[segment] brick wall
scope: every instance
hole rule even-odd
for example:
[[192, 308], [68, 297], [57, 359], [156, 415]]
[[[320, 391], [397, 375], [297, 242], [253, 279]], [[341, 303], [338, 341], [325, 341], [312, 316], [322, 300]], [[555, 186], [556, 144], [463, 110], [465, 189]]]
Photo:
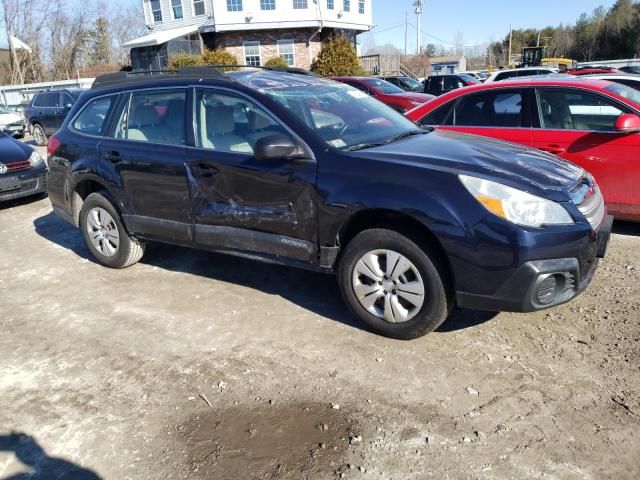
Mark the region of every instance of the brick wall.
[[[309, 38], [318, 30], [314, 29], [283, 29], [281, 30], [264, 30], [233, 32], [217, 32], [214, 38], [204, 38], [205, 44], [208, 48], [223, 48], [235, 55], [239, 63], [245, 64], [243, 41], [260, 41], [261, 64], [278, 55], [277, 41], [284, 39], [294, 39], [295, 67], [310, 69], [311, 62], [317, 55], [321, 49], [323, 43], [333, 31], [326, 29], [312, 39], [309, 47]], [[354, 33], [346, 31], [339, 32], [352, 39]]]

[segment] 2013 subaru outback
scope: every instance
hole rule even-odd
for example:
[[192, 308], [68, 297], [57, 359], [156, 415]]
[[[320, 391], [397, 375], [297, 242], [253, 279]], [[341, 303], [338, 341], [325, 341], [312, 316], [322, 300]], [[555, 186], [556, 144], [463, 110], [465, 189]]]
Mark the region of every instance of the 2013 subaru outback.
[[587, 287], [606, 248], [611, 223], [597, 185], [587, 172], [554, 156], [523, 147], [479, 137], [421, 128], [396, 112], [354, 88], [300, 72], [250, 69], [231, 73], [200, 67], [152, 77], [121, 73], [99, 77], [91, 90], [83, 94], [58, 132], [49, 140], [49, 197], [56, 213], [80, 228], [87, 245], [99, 263], [112, 268], [128, 267], [142, 258], [146, 241], [157, 241], [246, 255], [255, 258], [336, 273], [340, 289], [350, 311], [378, 332], [394, 338], [416, 338], [437, 328], [446, 318], [452, 306], [499, 311], [534, 311], [567, 302]]

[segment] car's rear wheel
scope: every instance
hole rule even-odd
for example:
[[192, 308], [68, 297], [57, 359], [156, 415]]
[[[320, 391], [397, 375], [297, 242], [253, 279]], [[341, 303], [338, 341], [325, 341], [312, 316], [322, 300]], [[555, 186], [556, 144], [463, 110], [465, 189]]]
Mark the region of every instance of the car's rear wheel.
[[144, 251], [144, 243], [132, 236], [125, 230], [117, 210], [102, 192], [89, 194], [83, 203], [80, 213], [80, 226], [83, 237], [88, 248], [99, 263], [112, 268], [124, 268], [136, 263], [142, 258]]
[[34, 139], [35, 143], [39, 146], [46, 146], [48, 141], [47, 138], [46, 134], [43, 127], [42, 126], [38, 124], [34, 124], [32, 128], [32, 132]]
[[363, 231], [349, 242], [339, 264], [338, 275], [341, 292], [351, 312], [377, 332], [390, 337], [400, 339], [413, 339], [433, 331], [446, 319], [450, 309], [450, 304], [445, 275], [426, 245], [420, 245], [412, 239], [393, 230], [378, 228]]

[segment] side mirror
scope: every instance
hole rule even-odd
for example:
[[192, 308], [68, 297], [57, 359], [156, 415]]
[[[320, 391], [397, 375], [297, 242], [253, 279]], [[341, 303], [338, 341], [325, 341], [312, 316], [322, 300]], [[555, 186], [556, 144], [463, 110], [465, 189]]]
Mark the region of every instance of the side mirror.
[[629, 134], [634, 133], [640, 132], [640, 117], [634, 114], [624, 114], [617, 118], [615, 123], [614, 128], [616, 132]]
[[66, 103], [65, 105], [64, 103], [64, 108], [67, 109], [71, 109], [73, 105], [72, 103]]
[[266, 161], [280, 159], [287, 159], [298, 158], [304, 155], [302, 147], [295, 142], [289, 135], [281, 134], [274, 134], [259, 139], [256, 143], [254, 149], [255, 158], [259, 161]]

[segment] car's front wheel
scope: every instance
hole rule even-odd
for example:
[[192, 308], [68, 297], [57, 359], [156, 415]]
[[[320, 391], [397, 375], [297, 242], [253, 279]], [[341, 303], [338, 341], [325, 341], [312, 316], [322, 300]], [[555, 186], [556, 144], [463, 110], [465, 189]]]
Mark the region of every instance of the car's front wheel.
[[338, 276], [341, 292], [351, 312], [377, 332], [390, 337], [400, 339], [413, 339], [433, 331], [447, 318], [451, 305], [447, 289], [446, 274], [431, 255], [427, 246], [419, 244], [407, 236], [392, 230], [377, 228], [361, 232], [349, 242], [341, 258], [338, 270]]
[[42, 126], [38, 124], [34, 124], [32, 128], [32, 132], [35, 143], [39, 146], [46, 146], [48, 141], [47, 138], [46, 134], [43, 127]]
[[125, 230], [117, 210], [102, 192], [97, 192], [89, 195], [83, 203], [80, 213], [80, 226], [83, 237], [88, 248], [99, 263], [112, 268], [124, 268], [136, 263], [142, 258], [144, 251], [144, 243], [132, 236]]

